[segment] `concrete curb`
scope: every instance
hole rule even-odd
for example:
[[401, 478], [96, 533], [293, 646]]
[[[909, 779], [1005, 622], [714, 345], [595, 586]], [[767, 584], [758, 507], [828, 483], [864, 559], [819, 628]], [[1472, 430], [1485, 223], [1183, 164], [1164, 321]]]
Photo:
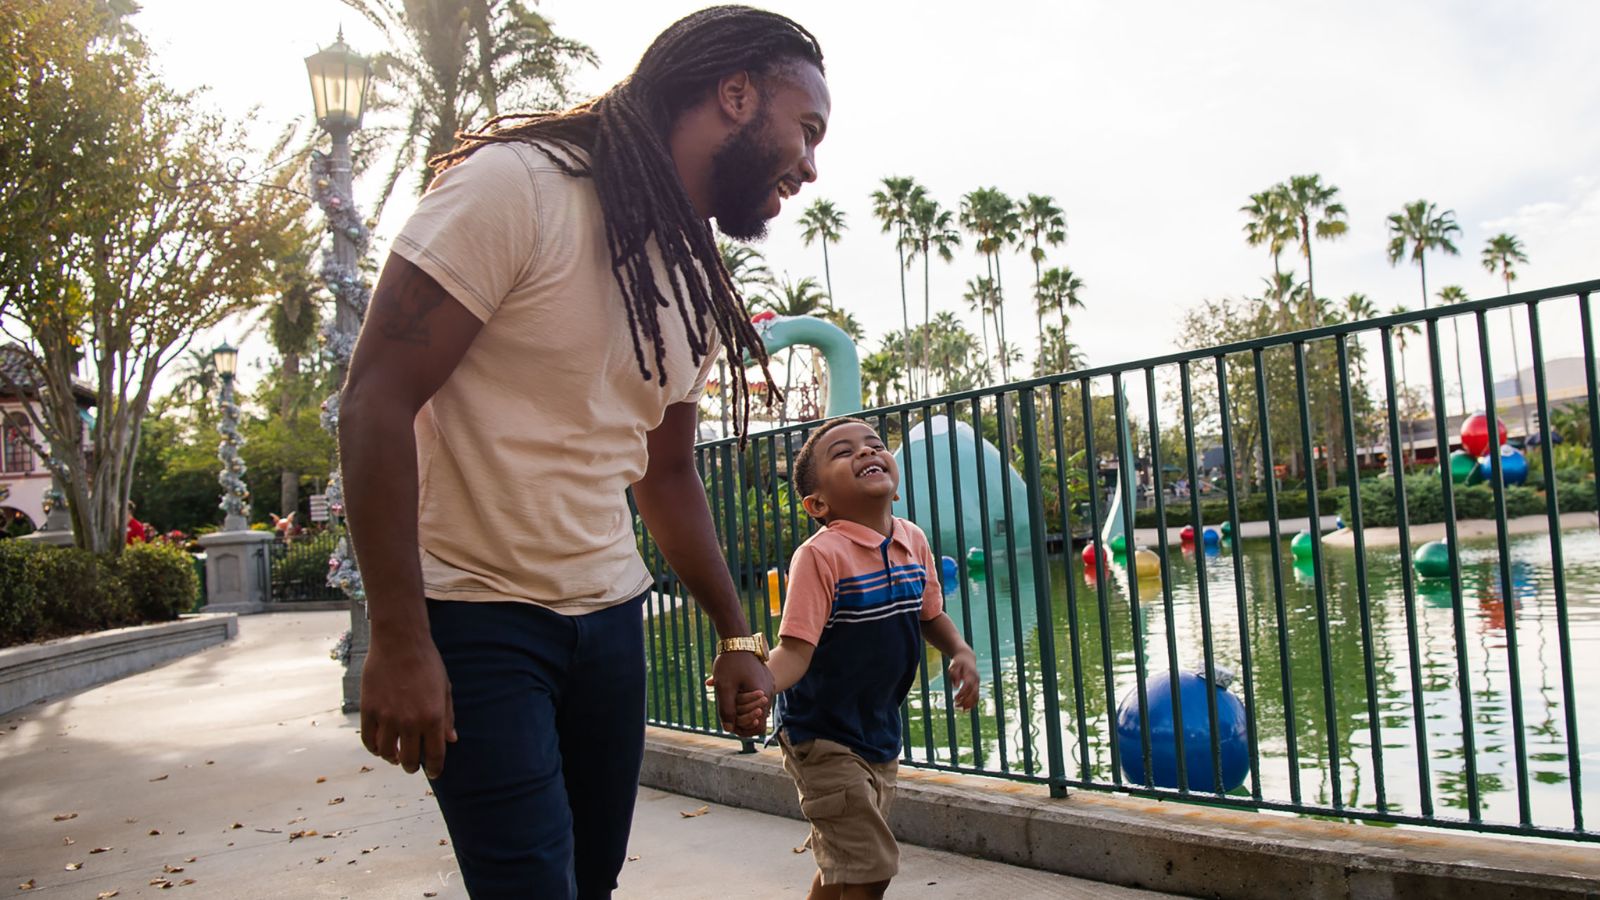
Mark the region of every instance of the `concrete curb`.
[[121, 678], [226, 641], [237, 635], [237, 616], [228, 614], [188, 616], [174, 622], [124, 628], [0, 650], [0, 716], [39, 700], [48, 699]]
[[[890, 821], [898, 838], [908, 843], [1115, 884], [1200, 897], [1323, 900], [1526, 900], [1533, 898], [1600, 899], [1600, 856], [1593, 847], [1346, 824], [1080, 791], [1063, 800], [1050, 799], [1042, 786], [903, 768]], [[727, 740], [649, 728], [640, 784], [730, 805], [799, 819], [795, 790], [773, 751], [743, 755]]]

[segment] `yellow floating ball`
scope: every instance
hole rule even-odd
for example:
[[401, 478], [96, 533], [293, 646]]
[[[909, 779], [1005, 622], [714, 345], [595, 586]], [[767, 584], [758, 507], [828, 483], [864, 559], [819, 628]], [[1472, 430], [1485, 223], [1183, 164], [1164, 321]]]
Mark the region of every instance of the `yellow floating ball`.
[[1157, 553], [1148, 549], [1141, 548], [1134, 552], [1132, 563], [1138, 579], [1156, 579], [1160, 577], [1160, 558]]

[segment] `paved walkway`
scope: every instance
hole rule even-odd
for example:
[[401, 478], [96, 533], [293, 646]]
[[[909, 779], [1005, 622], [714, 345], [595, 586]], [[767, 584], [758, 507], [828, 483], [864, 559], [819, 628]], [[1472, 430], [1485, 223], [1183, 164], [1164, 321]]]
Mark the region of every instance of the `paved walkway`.
[[[355, 717], [339, 713], [340, 668], [326, 654], [347, 620], [343, 612], [305, 612], [242, 618], [239, 639], [175, 663], [0, 719], [0, 888], [6, 895], [72, 898], [116, 897], [311, 898], [465, 897], [444, 828], [422, 775], [409, 776], [368, 756], [357, 740]], [[641, 791], [629, 857], [619, 898], [734, 898], [803, 895], [813, 867], [808, 854], [793, 852], [807, 833], [804, 823], [722, 806], [686, 819], [704, 803], [659, 791]], [[907, 846], [893, 897], [1156, 898], [1163, 895], [1088, 882]]]

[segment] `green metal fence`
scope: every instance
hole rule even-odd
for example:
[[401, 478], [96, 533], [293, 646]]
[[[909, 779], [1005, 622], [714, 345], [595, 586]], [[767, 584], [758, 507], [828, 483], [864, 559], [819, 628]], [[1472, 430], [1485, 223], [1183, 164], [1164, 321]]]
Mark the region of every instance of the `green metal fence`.
[[[1592, 302], [1599, 280], [1176, 354], [865, 411], [899, 456], [903, 508], [961, 573], [946, 590], [949, 613], [979, 654], [985, 697], [970, 713], [956, 710], [937, 655], [926, 656], [903, 713], [905, 764], [1036, 782], [1059, 796], [1068, 788], [1102, 789], [1260, 810], [1592, 841], [1581, 763], [1600, 754], [1600, 538], [1594, 519], [1562, 515], [1600, 507], [1600, 458], [1581, 445], [1600, 433]], [[813, 530], [786, 478], [812, 422], [697, 446], [696, 455], [720, 539], [752, 624], [775, 638], [789, 555]], [[706, 689], [716, 636], [640, 526], [641, 549], [659, 582], [647, 605], [650, 722], [665, 727], [720, 734]], [[1458, 483], [1447, 460], [1460, 413], [1498, 409], [1493, 348], [1510, 342], [1532, 368], [1531, 434], [1502, 412], [1534, 468], [1533, 489], [1507, 484], [1504, 460], [1491, 443], [1478, 488]], [[1203, 704], [1149, 694], [1149, 677], [1195, 672], [1209, 685], [1226, 685], [1223, 668], [1234, 670], [1249, 771], [1239, 788], [1195, 788], [1221, 781], [1227, 697], [1207, 688]], [[1158, 577], [1136, 578], [1133, 559], [1112, 555], [1091, 566], [1078, 543], [1101, 533], [1114, 507], [1133, 546], [1142, 539], [1158, 555]], [[1349, 533], [1338, 546], [1313, 539], [1299, 559], [1286, 539], [1301, 527], [1320, 534], [1327, 489], [1338, 486]], [[1449, 564], [1444, 578], [1422, 578], [1410, 564], [1427, 516], [1441, 517]], [[1184, 509], [1197, 541], [1134, 528], [1136, 480], [1153, 496], [1156, 522]], [[1277, 515], [1284, 481], [1301, 480], [1310, 515], [1303, 526]], [[1552, 386], [1547, 361], [1582, 359], [1577, 383]], [[1491, 534], [1471, 540], [1456, 507], [1487, 512]], [[1476, 367], [1479, 377], [1447, 380], [1445, 358], [1450, 350]], [[1587, 431], [1557, 447], [1553, 412]], [[1165, 785], [1153, 770], [1164, 752], [1177, 768]], [[1241, 521], [1241, 503], [1259, 509], [1264, 496], [1264, 523]], [[1424, 355], [1423, 376], [1405, 381], [1406, 360]], [[1118, 470], [1120, 498], [1101, 489], [1106, 470]], [[1172, 710], [1171, 738], [1155, 717], [1160, 700]], [[1204, 530], [1219, 524], [1234, 536], [1213, 546]], [[1381, 543], [1366, 520], [1396, 522]], [[975, 472], [962, 468], [967, 443]]]

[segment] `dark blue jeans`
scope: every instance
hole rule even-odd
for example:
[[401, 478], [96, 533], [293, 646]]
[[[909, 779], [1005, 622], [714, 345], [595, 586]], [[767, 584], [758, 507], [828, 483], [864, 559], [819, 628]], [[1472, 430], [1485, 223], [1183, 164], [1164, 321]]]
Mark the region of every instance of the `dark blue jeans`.
[[428, 601], [431, 631], [450, 678], [458, 742], [448, 748], [444, 773], [431, 784], [450, 833], [465, 885], [472, 898], [529, 898], [575, 900], [610, 897], [625, 858], [643, 751], [645, 698], [642, 597], [585, 616], [564, 616], [527, 603]]

